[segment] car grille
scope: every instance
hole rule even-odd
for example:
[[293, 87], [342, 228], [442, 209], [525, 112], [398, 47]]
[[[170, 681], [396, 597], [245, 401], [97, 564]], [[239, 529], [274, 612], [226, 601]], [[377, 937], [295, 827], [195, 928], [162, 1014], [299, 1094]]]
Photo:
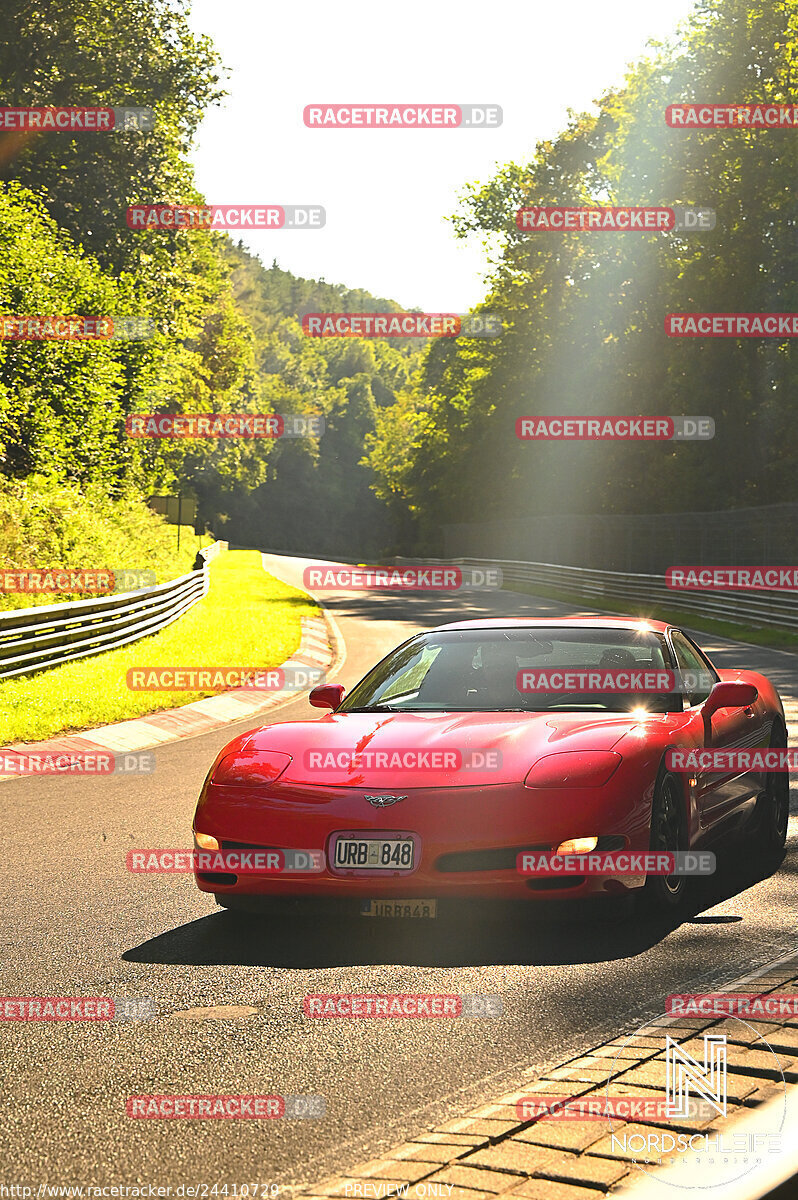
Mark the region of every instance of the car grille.
[[441, 873], [472, 872], [482, 871], [515, 870], [518, 854], [531, 851], [546, 852], [551, 848], [547, 845], [530, 846], [507, 847], [461, 852], [454, 852], [442, 855], [435, 861], [435, 869]]
[[573, 875], [563, 876], [534, 878], [527, 880], [527, 887], [532, 890], [540, 891], [553, 890], [564, 890], [574, 888], [581, 885], [585, 882], [585, 877]]

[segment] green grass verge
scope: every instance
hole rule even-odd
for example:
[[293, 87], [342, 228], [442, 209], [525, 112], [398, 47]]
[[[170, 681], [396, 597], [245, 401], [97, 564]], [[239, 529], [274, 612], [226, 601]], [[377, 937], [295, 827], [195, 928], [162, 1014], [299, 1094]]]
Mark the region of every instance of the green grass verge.
[[35, 741], [187, 704], [213, 692], [138, 692], [127, 689], [127, 670], [134, 667], [242, 667], [267, 669], [279, 665], [298, 648], [301, 638], [301, 616], [318, 616], [319, 610], [304, 593], [265, 573], [257, 551], [235, 551], [221, 554], [210, 563], [210, 592], [180, 619], [157, 634], [121, 648], [18, 679], [0, 681], [0, 747], [18, 741]]
[[740, 640], [765, 647], [788, 650], [798, 650], [798, 634], [786, 629], [774, 628], [758, 628], [716, 619], [680, 607], [671, 609], [662, 606], [647, 604], [630, 605], [627, 600], [607, 595], [589, 598], [564, 590], [508, 582], [503, 589], [598, 610], [664, 621], [735, 640]]

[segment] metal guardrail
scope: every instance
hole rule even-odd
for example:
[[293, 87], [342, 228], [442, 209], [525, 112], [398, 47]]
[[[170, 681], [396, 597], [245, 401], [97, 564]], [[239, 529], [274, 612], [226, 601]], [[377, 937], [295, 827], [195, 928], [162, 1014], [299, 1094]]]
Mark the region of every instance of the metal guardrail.
[[773, 626], [798, 630], [798, 593], [782, 591], [777, 592], [676, 590], [666, 587], [665, 576], [597, 570], [553, 564], [496, 559], [458, 558], [445, 560], [396, 557], [393, 561], [397, 564], [428, 563], [467, 567], [499, 567], [505, 583], [519, 583], [570, 592], [588, 601], [602, 598], [632, 606], [647, 604], [687, 610], [701, 615], [762, 628]]
[[211, 545], [200, 550], [199, 553], [204, 559], [207, 564], [221, 552], [228, 550], [230, 544], [226, 541], [214, 541]]
[[[152, 587], [110, 596], [16, 610], [0, 613], [0, 679], [26, 675], [77, 659], [117, 648], [158, 632], [182, 616], [208, 592], [209, 583], [208, 570], [196, 570], [171, 581]], [[216, 543], [201, 552], [206, 562], [227, 547], [227, 543]]]

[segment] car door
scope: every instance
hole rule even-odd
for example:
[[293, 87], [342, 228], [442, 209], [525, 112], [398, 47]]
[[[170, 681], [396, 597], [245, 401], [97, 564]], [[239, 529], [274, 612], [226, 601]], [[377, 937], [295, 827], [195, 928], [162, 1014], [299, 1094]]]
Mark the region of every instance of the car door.
[[[761, 785], [757, 776], [748, 772], [729, 771], [720, 773], [701, 771], [699, 775], [697, 802], [702, 827], [708, 827], [726, 818], [756, 797]], [[754, 707], [744, 708], [722, 708], [713, 715], [704, 744], [706, 748], [717, 749], [750, 748], [760, 744], [768, 736]], [[711, 676], [687, 696], [687, 703], [697, 716], [701, 706], [711, 690], [712, 680], [717, 681], [717, 674], [691, 640], [681, 630], [672, 630], [671, 640], [679, 669], [692, 674], [698, 673]], [[701, 718], [699, 728], [705, 724]]]

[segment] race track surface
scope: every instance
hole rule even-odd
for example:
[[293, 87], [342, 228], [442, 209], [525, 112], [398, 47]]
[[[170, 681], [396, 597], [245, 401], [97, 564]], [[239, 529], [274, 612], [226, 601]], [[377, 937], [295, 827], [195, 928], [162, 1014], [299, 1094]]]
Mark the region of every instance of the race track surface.
[[[269, 920], [240, 921], [197, 892], [190, 876], [131, 875], [124, 866], [128, 848], [189, 846], [193, 807], [208, 766], [219, 749], [252, 721], [158, 748], [155, 774], [122, 778], [26, 778], [0, 785], [7, 863], [1, 880], [3, 920], [0, 936], [0, 990], [5, 995], [152, 996], [159, 1018], [125, 1024], [3, 1023], [0, 1135], [7, 1178], [77, 1184], [258, 1182], [296, 1189], [363, 1159], [516, 1083], [524, 1067], [545, 1067], [662, 1012], [667, 993], [710, 989], [796, 947], [796, 817], [792, 815], [787, 859], [777, 876], [757, 883], [746, 876], [744, 863], [709, 883], [701, 912], [676, 928], [614, 921], [561, 924], [546, 919], [515, 925], [494, 921], [455, 924]], [[418, 629], [481, 615], [563, 615], [572, 610], [561, 604], [502, 591], [465, 594], [356, 594], [327, 601], [346, 644], [346, 658], [333, 681], [350, 686], [390, 648]], [[481, 1020], [310, 1021], [301, 1014], [301, 997], [308, 991], [500, 993], [505, 1016]], [[125, 1097], [144, 1093], [323, 1094], [328, 1108], [324, 1119], [264, 1121], [132, 1121], [125, 1114]], [[798, 674], [791, 654], [695, 635], [718, 665], [761, 670], [777, 683], [790, 721], [798, 711]], [[301, 580], [302, 560], [265, 555], [265, 566], [294, 584]], [[302, 696], [269, 715], [269, 720], [311, 719], [317, 714]], [[258, 1011], [200, 1020], [186, 1010], [240, 1005]]]

